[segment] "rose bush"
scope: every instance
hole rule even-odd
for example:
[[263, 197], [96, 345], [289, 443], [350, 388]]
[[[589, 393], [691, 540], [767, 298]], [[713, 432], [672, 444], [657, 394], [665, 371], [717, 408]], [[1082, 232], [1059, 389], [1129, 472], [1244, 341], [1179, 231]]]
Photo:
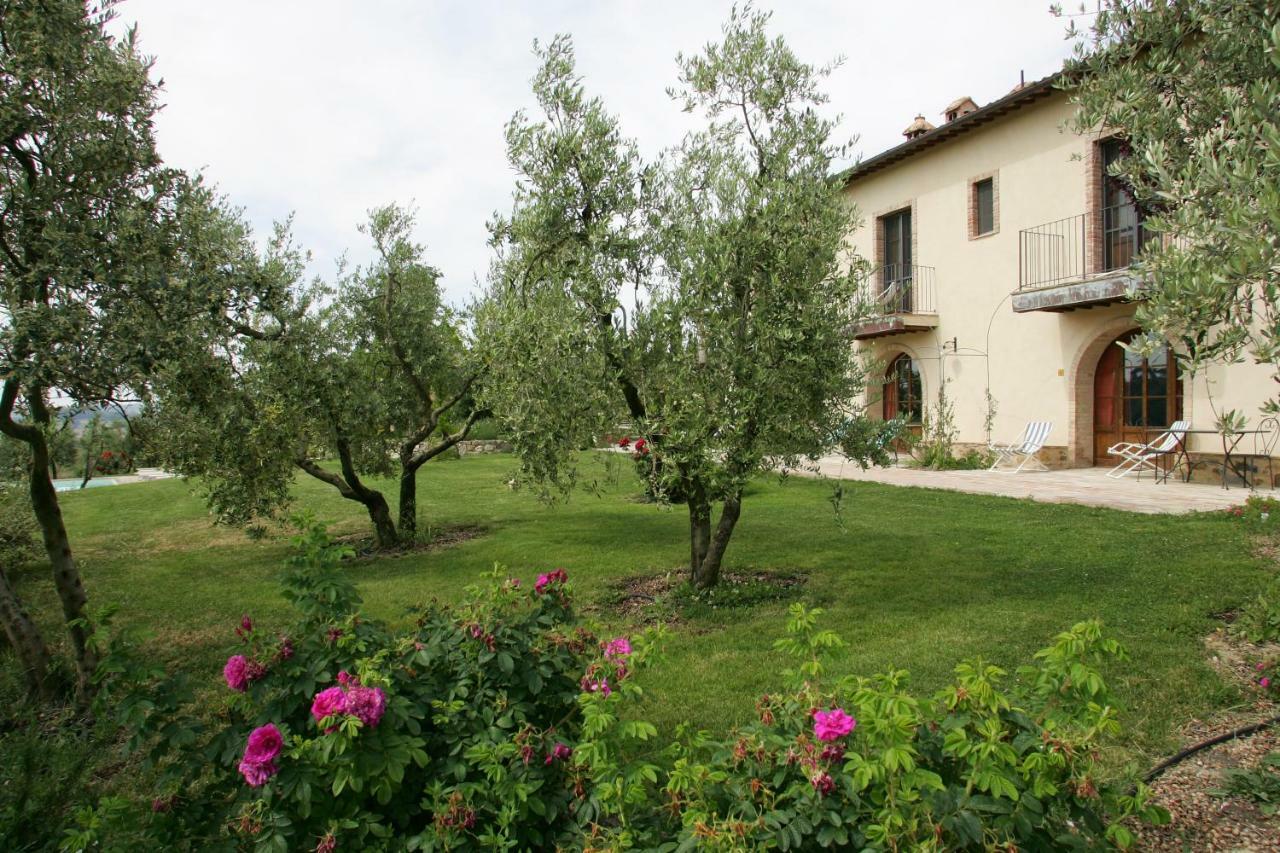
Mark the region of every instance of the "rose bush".
[[286, 592], [303, 616], [286, 634], [267, 632], [246, 617], [235, 630], [240, 647], [228, 658], [220, 685], [227, 707], [212, 725], [186, 711], [185, 696], [163, 701], [164, 684], [123, 703], [139, 746], [150, 746], [163, 786], [152, 799], [165, 805], [146, 814], [149, 836], [158, 843], [200, 848], [252, 846], [261, 849], [470, 849], [482, 837], [511, 849], [546, 849], [576, 831], [573, 745], [580, 734], [579, 682], [604, 649], [590, 632], [575, 626], [564, 570], [547, 572], [531, 592], [504, 578], [471, 590], [461, 605], [421, 607], [411, 631], [393, 631], [359, 615], [359, 598], [339, 563], [346, 553], [330, 544], [320, 528], [312, 527], [298, 540], [301, 552], [286, 577]]
[[[530, 589], [497, 574], [458, 605], [419, 608], [412, 629], [394, 632], [359, 615], [359, 598], [340, 564], [345, 555], [314, 525], [301, 536], [284, 585], [301, 618], [285, 633], [265, 631], [246, 615], [234, 630], [239, 642], [216, 685], [227, 706], [214, 715], [189, 712], [191, 697], [171, 679], [152, 683], [119, 703], [138, 747], [146, 747], [161, 788], [133, 807], [142, 838], [161, 849], [355, 850], [588, 849], [714, 850], [819, 849], [901, 850], [1095, 849], [1132, 843], [1126, 818], [1165, 819], [1142, 789], [1102, 774], [1098, 752], [1119, 726], [1099, 668], [1122, 651], [1091, 622], [1064, 633], [1015, 679], [980, 661], [958, 665], [955, 684], [927, 700], [910, 695], [905, 671], [827, 681], [822, 657], [842, 641], [817, 626], [820, 612], [795, 605], [780, 649], [798, 660], [785, 690], [759, 698], [754, 722], [723, 733], [683, 731], [663, 745], [654, 726], [641, 720], [643, 690], [637, 672], [653, 657], [660, 632], [601, 640], [575, 624], [567, 573], [543, 572]], [[103, 800], [66, 839], [69, 850], [90, 847], [121, 820], [122, 802]]]
[[1148, 801], [1145, 787], [1106, 777], [1098, 763], [1099, 750], [1119, 726], [1098, 667], [1122, 653], [1116, 642], [1103, 638], [1098, 623], [1084, 622], [1061, 635], [1012, 681], [998, 668], [977, 661], [958, 665], [955, 684], [926, 701], [906, 692], [907, 674], [899, 670], [870, 678], [847, 677], [828, 684], [823, 678], [822, 656], [842, 643], [833, 633], [816, 628], [819, 611], [793, 605], [788, 634], [777, 646], [798, 658], [788, 691], [759, 698], [756, 722], [720, 735], [704, 732], [687, 735], [652, 763], [618, 760], [617, 748], [653, 735], [622, 715], [627, 692], [585, 696], [584, 739], [574, 749], [592, 771], [595, 819], [584, 832], [588, 849], [808, 850], [813, 849], [895, 850], [1098, 849], [1130, 846], [1135, 839], [1126, 818], [1165, 822], [1168, 814]]

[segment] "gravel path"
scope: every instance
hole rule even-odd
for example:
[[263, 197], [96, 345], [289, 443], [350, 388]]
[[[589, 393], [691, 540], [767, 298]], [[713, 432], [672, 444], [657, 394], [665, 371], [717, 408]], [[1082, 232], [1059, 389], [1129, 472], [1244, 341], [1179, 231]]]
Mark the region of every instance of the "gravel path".
[[[1280, 750], [1280, 727], [1271, 727], [1249, 737], [1228, 741], [1192, 756], [1157, 778], [1151, 787], [1156, 801], [1169, 810], [1172, 823], [1163, 827], [1143, 827], [1138, 830], [1140, 851], [1280, 851], [1280, 816], [1265, 817], [1251, 801], [1241, 798], [1220, 798], [1208, 793], [1220, 786], [1224, 769], [1256, 766], [1266, 754]], [[1252, 692], [1252, 663], [1267, 651], [1235, 640], [1220, 632], [1205, 640], [1214, 666], [1222, 672], [1224, 679], [1247, 685], [1246, 690]], [[1183, 730], [1182, 745], [1187, 747], [1218, 735], [1276, 715], [1280, 708], [1258, 695], [1252, 706], [1214, 717], [1211, 721], [1194, 720]]]

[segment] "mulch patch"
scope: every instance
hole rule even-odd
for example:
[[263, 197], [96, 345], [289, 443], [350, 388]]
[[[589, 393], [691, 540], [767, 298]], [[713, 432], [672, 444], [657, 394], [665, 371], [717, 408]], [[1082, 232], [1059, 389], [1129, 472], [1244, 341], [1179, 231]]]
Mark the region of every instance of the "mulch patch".
[[383, 549], [377, 547], [373, 537], [365, 533], [351, 534], [335, 537], [335, 542], [354, 549], [356, 561], [374, 558], [395, 558], [452, 547], [483, 535], [488, 531], [485, 527], [477, 525], [460, 525], [453, 527], [434, 528], [430, 539], [422, 539]]
[[[1192, 755], [1150, 783], [1154, 801], [1170, 811], [1171, 823], [1162, 827], [1135, 827], [1139, 837], [1138, 849], [1156, 851], [1272, 851], [1280, 849], [1280, 816], [1265, 816], [1252, 801], [1241, 797], [1219, 797], [1209, 792], [1221, 788], [1225, 769], [1256, 767], [1264, 756], [1280, 749], [1280, 728], [1273, 726], [1249, 736], [1230, 740]], [[1276, 645], [1255, 646], [1220, 629], [1204, 640], [1211, 664], [1229, 682], [1240, 684], [1247, 694], [1256, 697], [1248, 705], [1217, 714], [1210, 720], [1192, 720], [1182, 729], [1180, 741], [1186, 747], [1277, 715], [1280, 709], [1256, 690], [1254, 663], [1279, 651]]]
[[[656, 575], [646, 575], [624, 578], [611, 584], [611, 593], [592, 607], [631, 622], [662, 622], [673, 624], [681, 621], [680, 606], [666, 606], [687, 580], [687, 569], [683, 568]], [[750, 603], [735, 604], [732, 598], [738, 589], [753, 587], [765, 593], [760, 599], [789, 597], [795, 589], [806, 583], [808, 577], [798, 572], [752, 571], [723, 571], [716, 591], [725, 601], [724, 607], [750, 606]]]

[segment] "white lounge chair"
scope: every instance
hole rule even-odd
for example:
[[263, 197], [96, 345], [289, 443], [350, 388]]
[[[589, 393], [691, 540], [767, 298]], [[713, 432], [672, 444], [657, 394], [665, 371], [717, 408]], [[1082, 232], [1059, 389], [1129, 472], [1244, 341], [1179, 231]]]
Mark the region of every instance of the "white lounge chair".
[[1108, 448], [1108, 455], [1121, 457], [1121, 461], [1106, 474], [1109, 478], [1120, 479], [1134, 472], [1139, 479], [1143, 469], [1150, 468], [1158, 480], [1162, 472], [1158, 463], [1159, 459], [1178, 452], [1186, 432], [1190, 429], [1190, 422], [1185, 420], [1174, 421], [1168, 430], [1146, 444], [1131, 442], [1120, 442]]
[[990, 450], [996, 454], [996, 459], [989, 470], [1005, 473], [1017, 473], [1030, 463], [1034, 464], [1034, 470], [1048, 471], [1047, 467], [1038, 459], [1037, 454], [1044, 446], [1048, 436], [1052, 430], [1053, 422], [1043, 421], [1029, 422], [1021, 437], [1010, 445], [990, 445]]

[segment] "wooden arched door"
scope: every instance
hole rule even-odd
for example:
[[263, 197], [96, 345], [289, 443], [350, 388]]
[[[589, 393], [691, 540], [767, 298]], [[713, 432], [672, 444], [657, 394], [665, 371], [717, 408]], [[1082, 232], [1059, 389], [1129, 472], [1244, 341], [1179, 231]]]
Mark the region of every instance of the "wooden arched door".
[[1112, 465], [1117, 459], [1108, 455], [1107, 449], [1119, 442], [1145, 443], [1182, 416], [1182, 389], [1176, 360], [1167, 347], [1148, 358], [1125, 349], [1120, 344], [1130, 342], [1136, 333], [1131, 332], [1118, 338], [1104, 350], [1097, 367], [1094, 385], [1094, 460], [1096, 465]]

